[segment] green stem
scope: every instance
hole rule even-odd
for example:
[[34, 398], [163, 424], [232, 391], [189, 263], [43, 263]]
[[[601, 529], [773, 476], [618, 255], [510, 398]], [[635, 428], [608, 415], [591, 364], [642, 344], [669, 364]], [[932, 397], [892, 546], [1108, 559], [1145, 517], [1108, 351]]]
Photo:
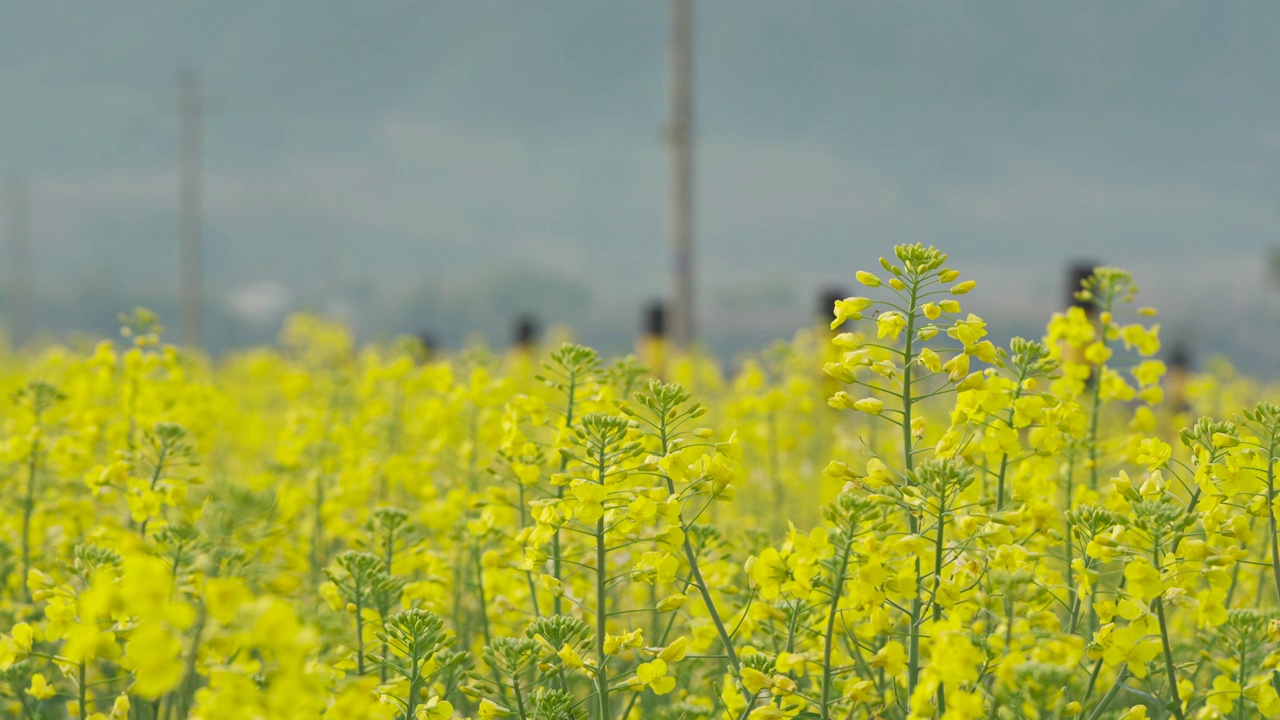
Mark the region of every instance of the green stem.
[[[1127, 678], [1128, 670], [1127, 666], [1122, 668], [1116, 680], [1108, 691], [1100, 700], [1093, 713], [1090, 714], [1089, 720], [1097, 720], [1111, 701], [1123, 686], [1124, 682]], [[1098, 667], [1099, 669], [1102, 662], [1100, 659], [1091, 679], [1091, 688], [1092, 686], [1092, 681], [1096, 680]]]
[[1098, 444], [1098, 430], [1100, 411], [1100, 390], [1105, 364], [1098, 364], [1093, 377], [1093, 388], [1089, 437], [1090, 469], [1090, 489], [1096, 491], [1098, 487], [1098, 476], [1099, 472], [1098, 461], [1099, 449]]
[[[163, 443], [158, 450], [156, 465], [150, 479], [149, 488], [153, 493], [162, 474], [164, 463], [168, 454], [169, 446], [167, 443]], [[146, 531], [150, 518], [148, 517], [142, 521], [139, 534], [142, 538], [146, 538]]]
[[[1083, 708], [1085, 704], [1091, 696], [1096, 686], [1096, 683], [1103, 665], [1103, 659], [1099, 658], [1096, 662], [1092, 671], [1085, 691], [1079, 702]], [[1124, 677], [1127, 671], [1127, 667], [1122, 670], [1116, 682], [1118, 685]], [[1118, 587], [1117, 592], [1123, 589], [1126, 583], [1126, 579], [1122, 578]], [[1091, 719], [1097, 715], [1096, 711]], [[1109, 696], [1114, 693], [1109, 693]], [[1060, 717], [1061, 713], [1057, 715]]]
[[[706, 609], [713, 622], [730, 663], [735, 676], [740, 676], [741, 665], [733, 643], [701, 572], [697, 556], [690, 539], [692, 534], [690, 525], [686, 522], [682, 510], [679, 519], [684, 535], [683, 546], [694, 584], [698, 589]], [[664, 457], [670, 451], [666, 414], [660, 419], [660, 448]], [[674, 483], [669, 476], [664, 476], [669, 493], [675, 496], [676, 490]], [[743, 693], [745, 699], [748, 695], [744, 688]]]
[[[1004, 506], [1005, 483], [1009, 457], [1006, 451], [1002, 456], [997, 481], [997, 511], [1002, 510]], [[1012, 400], [1015, 404], [1020, 397], [1022, 389], [1022, 384], [1025, 378], [1025, 373], [1019, 372]], [[1008, 413], [1006, 421], [1007, 426], [1012, 428], [1015, 415], [1015, 410], [1011, 407]]]
[[691, 544], [687, 532], [684, 544], [686, 555], [691, 561], [691, 572], [695, 583], [712, 620], [736, 677], [740, 674], [741, 666], [731, 638], [710, 594], [698, 564]]
[[1271, 559], [1273, 578], [1277, 594], [1277, 600], [1280, 601], [1280, 541], [1277, 536], [1277, 520], [1274, 505], [1276, 497], [1274, 471], [1276, 438], [1273, 433], [1270, 443], [1267, 464], [1267, 473], [1266, 477]]
[[27, 580], [30, 571], [31, 563], [30, 533], [35, 503], [35, 491], [38, 468], [38, 457], [40, 442], [37, 438], [33, 443], [28, 460], [28, 473], [24, 503], [22, 534], [22, 561], [23, 573], [21, 578], [26, 600], [29, 604], [32, 599]]
[[[475, 547], [472, 552], [476, 573], [476, 586], [478, 590], [481, 622], [484, 641], [486, 646], [492, 645], [491, 629], [488, 614], [488, 606], [484, 582], [483, 566], [479, 547]], [[499, 668], [495, 664], [491, 669], [497, 687], [505, 689], [501, 679]]]
[[357, 650], [357, 673], [362, 676], [365, 674], [365, 659], [363, 631], [363, 615], [362, 590], [360, 582], [360, 577], [361, 573], [357, 572], [354, 578], [354, 588], [356, 612]]
[[[646, 631], [649, 639], [656, 639], [660, 636], [661, 613], [658, 609], [658, 581], [656, 580], [648, 586], [648, 601], [651, 608], [650, 615], [650, 628]], [[644, 696], [641, 711], [641, 717], [651, 716], [654, 711], [653, 703], [658, 697], [651, 693], [639, 693]], [[624, 713], [621, 717], [625, 719], [628, 715]], [[631, 707], [629, 702], [627, 709], [628, 713]], [[664, 643], [659, 643], [659, 648]]]
[[848, 542], [844, 547], [842, 555], [837, 565], [837, 571], [832, 592], [831, 606], [828, 615], [824, 641], [821, 712], [822, 720], [829, 720], [831, 687], [832, 681], [831, 657], [833, 652], [833, 643], [835, 623], [838, 615], [838, 609], [844, 583], [848, 560], [852, 545]]
[[[938, 525], [935, 546], [935, 555], [934, 580], [931, 600], [933, 619], [936, 623], [941, 620], [942, 608], [938, 601], [938, 596], [940, 589], [944, 542], [946, 511], [946, 488], [944, 484], [939, 495], [939, 506]], [[945, 714], [946, 708], [944, 685], [940, 683], [937, 691], [938, 715]]]
[[[913, 401], [911, 396], [914, 329], [918, 287], [919, 283], [918, 278], [913, 278], [908, 305], [905, 346], [902, 354], [903, 360], [902, 392], [901, 399], [903, 409], [901, 423], [904, 461], [904, 471], [909, 474], [913, 470], [912, 433], [912, 411]], [[918, 682], [920, 666], [919, 649], [919, 625], [922, 606], [918, 585], [911, 604], [910, 617], [910, 634], [909, 649], [907, 698], [911, 697]], [[918, 531], [918, 521], [914, 514], [908, 513], [910, 531], [914, 536]], [[916, 565], [916, 577], [919, 578], [920, 562], [918, 556], [915, 561]]]
[[[189, 716], [199, 678], [197, 671], [198, 651], [207, 622], [207, 612], [205, 607], [201, 605], [186, 660], [186, 667], [183, 681], [180, 687], [181, 693], [179, 705], [180, 709], [180, 717], [184, 720]], [[175, 704], [172, 699], [166, 711], [166, 716], [171, 712]]]
[[[1005, 616], [1005, 624], [1003, 655], [1002, 662], [1007, 660], [1011, 655], [1012, 641], [1012, 627], [1014, 620], [1014, 599], [1012, 595], [1012, 586], [1006, 585], [1004, 592], [1003, 604]], [[994, 718], [998, 717], [999, 703], [997, 699], [995, 685], [997, 681], [994, 672], [991, 676], [991, 690], [992, 704], [989, 717]]]
[[324, 528], [323, 507], [325, 499], [324, 476], [323, 464], [317, 470], [314, 486], [315, 492], [315, 500], [313, 508], [313, 532], [311, 552], [311, 565], [313, 585], [318, 581], [323, 561]]
[[[656, 636], [658, 638], [657, 642], [652, 644], [655, 647], [665, 647], [667, 643], [668, 639], [677, 619], [677, 615], [673, 612], [662, 632]], [[631, 717], [631, 711], [634, 707], [641, 693], [632, 693], [620, 717], [625, 719]], [[682, 593], [687, 591], [689, 587], [693, 585], [693, 579], [685, 580], [685, 584], [681, 591]], [[644, 712], [643, 706], [641, 711]]]
[[[597, 605], [595, 613], [596, 621], [597, 690], [600, 713], [600, 720], [611, 720], [608, 677], [606, 667], [607, 656], [604, 648], [607, 630], [607, 562], [606, 529], [604, 518], [602, 515], [597, 521], [596, 530], [596, 591]], [[599, 449], [599, 457], [597, 467], [599, 484], [604, 487], [606, 479], [606, 448], [602, 445]]]
[[328, 399], [328, 411], [326, 415], [322, 432], [320, 450], [315, 481], [315, 502], [313, 508], [314, 527], [310, 553], [312, 585], [318, 585], [325, 560], [324, 545], [325, 530], [324, 526], [323, 509], [325, 498], [325, 466], [329, 453], [333, 427], [337, 420], [340, 388], [335, 387]]
[[[1071, 592], [1072, 597], [1070, 622], [1069, 624], [1068, 635], [1074, 635], [1077, 629], [1080, 616], [1081, 600], [1079, 596], [1075, 595], [1074, 588]], [[1083, 566], [1086, 572], [1091, 568], [1087, 558]], [[1073, 542], [1070, 538], [1068, 542]]]
[[86, 666], [85, 662], [81, 661], [78, 666], [78, 696], [79, 718], [86, 718], [87, 703]]
[[[1158, 621], [1166, 669], [1172, 697], [1171, 709], [1177, 720], [1185, 720], [1177, 684], [1177, 676], [1169, 638], [1162, 597], [1163, 592], [1154, 599], [1154, 603]], [[1160, 561], [1158, 549], [1153, 552], [1156, 570], [1160, 569]]]
[[[1239, 650], [1239, 663], [1237, 683], [1242, 689], [1245, 687], [1246, 679], [1247, 657], [1248, 659], [1246, 642], [1242, 641]], [[1245, 707], [1244, 698], [1237, 698], [1237, 720], [1244, 720], [1245, 716]]]
[[1157, 616], [1159, 624], [1166, 668], [1170, 685], [1170, 692], [1172, 696], [1172, 710], [1177, 720], [1186, 720], [1181, 705], [1182, 705], [1177, 686], [1177, 680], [1176, 669], [1172, 655], [1164, 612], [1164, 607], [1161, 598], [1157, 597], [1156, 602]]
[[[129, 377], [129, 399], [126, 412], [128, 419], [128, 425], [126, 447], [131, 451], [135, 449], [136, 445], [137, 423], [136, 415], [138, 392], [139, 394], [139, 375], [135, 373]], [[133, 469], [133, 464], [131, 459], [129, 468]], [[134, 456], [130, 453], [130, 458]]]
[[[538, 601], [537, 588], [531, 571], [525, 571], [525, 575], [529, 591], [533, 614], [535, 618], [541, 617]], [[526, 508], [525, 501], [525, 487], [523, 483], [518, 481], [519, 503], [519, 517], [520, 529], [524, 530], [526, 526], [526, 521], [525, 512]]]
[[[390, 655], [390, 647], [388, 642], [384, 641], [381, 647], [381, 657], [382, 661], [379, 665], [379, 673], [380, 683], [386, 684], [388, 679], [388, 663]], [[380, 611], [380, 620], [384, 622], [389, 613], [384, 609]]]
[[[558, 585], [562, 579], [562, 561], [560, 528], [557, 527], [552, 537], [552, 574]], [[577, 373], [571, 370], [568, 375], [568, 384], [565, 417], [565, 428], [571, 427], [573, 421]], [[555, 593], [553, 597], [553, 614], [558, 615], [562, 614], [562, 597], [560, 593]], [[567, 467], [568, 457], [562, 456], [559, 473], [564, 473]], [[565, 487], [561, 486], [556, 489], [558, 499], [563, 499]]]
[[512, 676], [512, 683], [518, 714], [520, 720], [526, 720], [527, 716], [519, 683], [519, 677], [517, 673]]
[[491, 631], [487, 611], [487, 602], [484, 584], [483, 567], [478, 546], [473, 551], [473, 559], [476, 572], [476, 585], [479, 596], [481, 615], [483, 637], [486, 645], [492, 645]]
[[385, 544], [385, 557], [386, 571], [389, 575], [393, 574], [394, 545], [395, 539], [395, 532], [394, 525], [388, 529], [387, 538]]
[[[1067, 526], [1065, 549], [1066, 561], [1067, 589], [1072, 615], [1070, 625], [1072, 634], [1074, 634], [1081, 603], [1081, 599], [1076, 591], [1073, 566], [1074, 558], [1074, 542], [1073, 529], [1069, 522]], [[1076, 447], [1072, 444], [1069, 451], [1065, 487], [1066, 503], [1065, 511], [1068, 512], [1072, 509]]]

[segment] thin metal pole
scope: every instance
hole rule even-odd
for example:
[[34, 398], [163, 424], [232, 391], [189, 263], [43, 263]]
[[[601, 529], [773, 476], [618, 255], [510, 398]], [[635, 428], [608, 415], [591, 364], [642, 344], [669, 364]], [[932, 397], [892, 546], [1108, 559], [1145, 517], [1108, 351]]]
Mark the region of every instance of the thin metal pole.
[[180, 76], [181, 94], [179, 207], [180, 213], [180, 320], [182, 341], [190, 347], [201, 347], [203, 343], [202, 197], [201, 140], [201, 102], [199, 78], [195, 71], [186, 71]]
[[8, 299], [11, 340], [16, 349], [30, 340], [32, 329], [32, 289], [30, 259], [30, 195], [27, 183], [20, 175], [14, 175], [9, 179], [7, 196], [9, 261], [10, 270]]
[[692, 55], [692, 13], [691, 0], [671, 0], [673, 18], [671, 115], [669, 133], [671, 147], [672, 195], [672, 227], [674, 258], [674, 284], [672, 340], [677, 348], [687, 348], [694, 339], [694, 213], [693, 182], [694, 164], [692, 148], [693, 88]]

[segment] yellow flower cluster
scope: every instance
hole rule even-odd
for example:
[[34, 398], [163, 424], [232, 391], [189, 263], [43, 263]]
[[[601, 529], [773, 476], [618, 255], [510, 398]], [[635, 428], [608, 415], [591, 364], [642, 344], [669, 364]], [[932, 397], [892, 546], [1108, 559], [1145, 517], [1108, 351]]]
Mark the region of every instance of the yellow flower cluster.
[[277, 348], [240, 353], [216, 364], [164, 344], [156, 316], [142, 310], [122, 318], [127, 346], [54, 347], [36, 354], [0, 356], [0, 715], [31, 720], [425, 719], [616, 720], [1211, 718], [1280, 717], [1280, 550], [1277, 539], [1280, 406], [1265, 402], [1268, 390], [1222, 366], [1170, 383], [1151, 311], [1129, 309], [1138, 291], [1127, 271], [1099, 267], [1079, 290], [1080, 306], [1051, 317], [1042, 338], [1001, 340], [960, 301], [975, 290], [936, 248], [906, 244], [857, 279], [869, 295], [835, 302], [832, 322], [742, 361], [729, 376], [700, 354], [667, 357], [659, 378], [630, 357], [607, 362], [587, 347], [433, 358], [408, 342], [359, 348], [342, 328], [305, 315], [289, 320]]

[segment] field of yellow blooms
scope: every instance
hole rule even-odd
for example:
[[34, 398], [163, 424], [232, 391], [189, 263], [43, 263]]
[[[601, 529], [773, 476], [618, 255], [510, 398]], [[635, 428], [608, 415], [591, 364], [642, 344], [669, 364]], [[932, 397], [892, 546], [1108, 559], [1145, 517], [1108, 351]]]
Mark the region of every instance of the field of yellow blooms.
[[433, 358], [408, 345], [356, 348], [344, 329], [304, 316], [288, 322], [278, 348], [242, 353], [215, 364], [162, 343], [156, 318], [141, 310], [125, 318], [125, 343], [0, 357], [0, 714], [11, 719], [508, 718], [523, 720], [947, 718], [1248, 718], [1280, 716], [1280, 560], [1274, 468], [1280, 448], [1280, 407], [1263, 401], [1267, 389], [1227, 370], [1167, 379], [1152, 310], [1137, 308], [1130, 274], [1099, 267], [1078, 293], [1082, 306], [1050, 318], [1044, 336], [995, 347], [982, 320], [962, 307], [972, 287], [937, 249], [911, 245], [856, 276], [866, 295], [836, 302], [831, 330], [808, 330], [744, 363], [731, 378], [699, 355], [604, 360], [587, 347]]

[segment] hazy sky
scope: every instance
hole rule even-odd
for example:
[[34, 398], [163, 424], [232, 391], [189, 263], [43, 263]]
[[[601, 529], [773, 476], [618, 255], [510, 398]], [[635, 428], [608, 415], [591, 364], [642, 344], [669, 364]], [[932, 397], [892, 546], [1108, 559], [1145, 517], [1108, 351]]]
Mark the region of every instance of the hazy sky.
[[[138, 252], [163, 265], [174, 257], [176, 75], [181, 66], [199, 67], [206, 95], [207, 231], [215, 288], [278, 280], [292, 286], [368, 276], [389, 289], [508, 268], [531, 268], [576, 278], [623, 303], [665, 288], [667, 160], [661, 137], [666, 114], [668, 5], [662, 0], [269, 0], [238, 2], [11, 0], [0, 7], [0, 169], [27, 172], [33, 184], [41, 281], [70, 281], [93, 266], [129, 267]], [[1060, 266], [1071, 257], [1095, 258], [1134, 269], [1149, 295], [1195, 331], [1221, 309], [1266, 310], [1269, 331], [1279, 319], [1261, 262], [1280, 241], [1280, 3], [1118, 0], [935, 2], [700, 0], [696, 5], [698, 252], [704, 316], [732, 309], [754, 294], [776, 295], [807, 311], [814, 286], [847, 279], [897, 242], [937, 243], [980, 280], [979, 303], [1005, 314], [1046, 313], [1061, 302]]]

